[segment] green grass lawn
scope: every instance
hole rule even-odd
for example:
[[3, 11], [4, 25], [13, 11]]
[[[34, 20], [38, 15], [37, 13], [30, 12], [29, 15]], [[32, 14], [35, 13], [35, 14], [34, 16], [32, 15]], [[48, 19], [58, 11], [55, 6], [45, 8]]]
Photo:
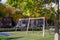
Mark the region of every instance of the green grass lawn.
[[48, 32], [45, 32], [45, 37], [42, 36], [42, 31], [29, 31], [27, 34], [26, 31], [20, 31], [16, 32], [5, 32], [10, 34], [9, 38], [8, 36], [7, 39], [4, 40], [54, 40], [54, 36], [53, 33], [49, 34]]

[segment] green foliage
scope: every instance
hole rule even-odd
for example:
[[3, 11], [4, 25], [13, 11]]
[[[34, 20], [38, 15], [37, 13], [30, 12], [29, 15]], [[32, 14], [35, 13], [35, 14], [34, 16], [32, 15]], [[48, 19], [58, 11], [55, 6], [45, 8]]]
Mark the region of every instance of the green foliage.
[[0, 3], [0, 17], [4, 17], [5, 15], [5, 5], [4, 5]]
[[1, 0], [0, 1], [1, 3]]
[[5, 15], [5, 13], [1, 12], [0, 13], [0, 17], [4, 17]]
[[[44, 16], [48, 19], [46, 20], [50, 19], [54, 20], [54, 16], [53, 15], [55, 14], [52, 15], [53, 12], [54, 14], [54, 8], [50, 7], [50, 9], [46, 9], [44, 5], [47, 4], [51, 6], [51, 3], [55, 1], [53, 0], [7, 0], [7, 4], [11, 6], [16, 8], [17, 10], [17, 8], [21, 10], [22, 12], [23, 17], [24, 16], [33, 17], [40, 17]], [[18, 14], [19, 16], [19, 13]], [[52, 18], [51, 19], [51, 17], [52, 17]]]

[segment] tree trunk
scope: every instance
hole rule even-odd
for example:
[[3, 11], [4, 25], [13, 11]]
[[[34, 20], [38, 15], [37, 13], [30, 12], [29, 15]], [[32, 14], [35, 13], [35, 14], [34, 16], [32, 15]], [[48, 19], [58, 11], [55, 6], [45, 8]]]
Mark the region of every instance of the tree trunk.
[[58, 23], [59, 17], [59, 0], [55, 0], [56, 4], [55, 9], [55, 31], [54, 40], [59, 40], [59, 27]]

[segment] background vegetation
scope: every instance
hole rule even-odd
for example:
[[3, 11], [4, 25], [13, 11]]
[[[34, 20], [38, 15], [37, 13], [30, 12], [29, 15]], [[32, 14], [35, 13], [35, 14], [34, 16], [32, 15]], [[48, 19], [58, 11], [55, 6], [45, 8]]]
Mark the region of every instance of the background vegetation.
[[[34, 17], [46, 17], [46, 19], [48, 23], [54, 22], [54, 19], [55, 19], [55, 10], [54, 10], [54, 7], [52, 7], [52, 3], [55, 3], [55, 1], [54, 0], [47, 0], [47, 1], [46, 0], [7, 0], [6, 4], [2, 4], [0, 3], [1, 6], [0, 6], [0, 17], [3, 17], [6, 16], [7, 14], [10, 14], [13, 17], [14, 21], [15, 21], [21, 18], [27, 18], [30, 17], [30, 18], [34, 18]], [[46, 5], [49, 5], [46, 7]], [[60, 20], [59, 20], [60, 23]], [[59, 14], [60, 15], [60, 14]], [[60, 17], [60, 16], [59, 17]], [[60, 18], [59, 18], [60, 19]]]

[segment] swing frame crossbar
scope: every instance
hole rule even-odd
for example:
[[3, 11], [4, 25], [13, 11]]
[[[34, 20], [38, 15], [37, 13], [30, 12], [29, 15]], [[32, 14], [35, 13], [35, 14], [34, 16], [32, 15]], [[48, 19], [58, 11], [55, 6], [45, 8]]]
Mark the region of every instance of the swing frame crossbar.
[[[42, 19], [43, 19], [43, 34], [42, 34], [44, 38], [45, 30], [45, 17], [40, 17], [38, 18], [26, 18], [22, 19], [24, 18], [20, 19], [19, 20], [19, 21], [24, 20], [28, 20], [27, 28], [26, 33], [28, 33], [29, 26], [30, 22], [30, 20]], [[16, 30], [17, 30], [17, 29], [16, 28]]]

